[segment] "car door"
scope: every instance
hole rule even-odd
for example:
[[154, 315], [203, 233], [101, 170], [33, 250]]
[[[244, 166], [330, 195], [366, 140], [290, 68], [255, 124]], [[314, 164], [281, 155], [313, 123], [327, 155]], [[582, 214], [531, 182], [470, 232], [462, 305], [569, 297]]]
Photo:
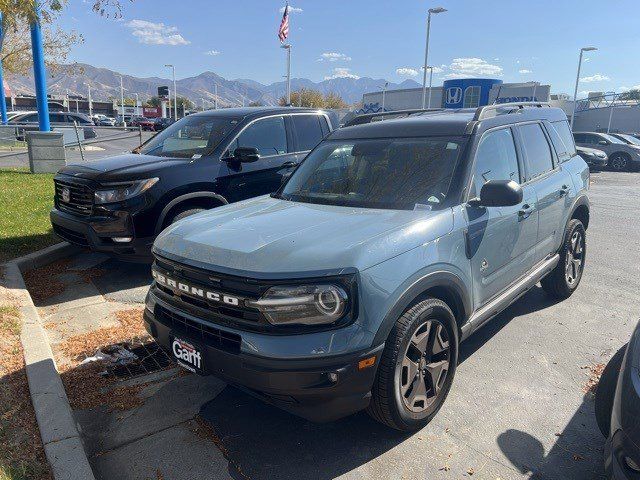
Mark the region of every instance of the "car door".
[[283, 173], [288, 168], [296, 165], [296, 155], [289, 146], [292, 142], [287, 132], [284, 116], [278, 115], [254, 120], [245, 127], [229, 145], [228, 151], [231, 156], [237, 147], [252, 147], [257, 149], [260, 156], [258, 161], [250, 163], [226, 162], [227, 166], [225, 178], [220, 180], [226, 182], [225, 195], [230, 202], [237, 201], [273, 192], [278, 189], [281, 183]]
[[[467, 203], [466, 210], [468, 224], [467, 241], [467, 252], [470, 259], [473, 283], [474, 305], [477, 309], [484, 305], [524, 275], [534, 264], [536, 242], [538, 226], [537, 198], [534, 189], [523, 184], [523, 201], [518, 205], [507, 207], [485, 207]], [[479, 197], [482, 186], [488, 180], [513, 180], [521, 185], [523, 176], [523, 164], [516, 144], [513, 130], [508, 126], [484, 132], [476, 150], [469, 198]]]
[[[324, 137], [328, 131], [328, 128], [325, 116], [316, 114], [294, 114], [289, 117], [294, 141], [294, 146], [298, 162], [302, 161], [306, 156]], [[290, 168], [287, 174], [293, 170]]]
[[535, 189], [538, 200], [537, 206], [539, 222], [536, 259], [539, 262], [558, 250], [564, 234], [565, 218], [568, 209], [573, 186], [570, 174], [558, 163], [548, 132], [541, 122], [519, 124], [517, 130], [520, 136], [526, 167], [526, 183]]

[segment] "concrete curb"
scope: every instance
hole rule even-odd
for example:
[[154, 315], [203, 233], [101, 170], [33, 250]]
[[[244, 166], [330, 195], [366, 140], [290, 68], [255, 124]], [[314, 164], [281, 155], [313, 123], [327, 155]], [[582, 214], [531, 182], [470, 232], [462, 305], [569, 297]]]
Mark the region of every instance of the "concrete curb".
[[22, 322], [21, 342], [23, 347], [26, 372], [30, 393], [46, 456], [51, 467], [55, 480], [96, 480], [84, 449], [62, 381], [58, 372], [48, 339], [37, 310], [24, 283], [22, 272], [45, 265], [79, 251], [79, 249], [67, 243], [61, 243], [15, 260], [5, 264], [4, 284], [19, 301], [21, 306]]

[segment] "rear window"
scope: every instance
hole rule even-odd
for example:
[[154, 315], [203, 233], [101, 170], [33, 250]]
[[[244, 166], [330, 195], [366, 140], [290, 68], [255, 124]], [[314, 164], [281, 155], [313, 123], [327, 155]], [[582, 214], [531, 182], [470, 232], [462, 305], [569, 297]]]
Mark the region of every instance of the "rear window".
[[533, 179], [553, 169], [553, 161], [550, 146], [540, 124], [534, 123], [520, 126], [520, 130], [526, 155], [529, 172], [528, 180]]
[[552, 128], [550, 134], [559, 160], [563, 161], [573, 157], [576, 153], [575, 144], [574, 139], [567, 121], [563, 120], [561, 121], [551, 122]]
[[312, 149], [323, 139], [323, 131], [320, 122], [321, 118], [317, 115], [293, 115], [291, 118], [293, 122], [297, 139], [298, 151], [307, 151]]

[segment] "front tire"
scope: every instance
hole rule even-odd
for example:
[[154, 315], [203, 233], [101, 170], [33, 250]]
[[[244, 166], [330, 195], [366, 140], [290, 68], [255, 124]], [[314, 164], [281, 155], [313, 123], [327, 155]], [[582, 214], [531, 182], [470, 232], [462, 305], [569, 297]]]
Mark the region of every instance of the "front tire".
[[453, 381], [458, 359], [458, 330], [455, 318], [449, 306], [439, 299], [428, 298], [412, 306], [398, 319], [391, 332], [385, 345], [372, 390], [372, 399], [367, 411], [376, 420], [392, 428], [402, 431], [414, 431], [422, 428], [435, 416], [446, 399]]
[[558, 264], [546, 277], [541, 280], [541, 285], [545, 292], [551, 296], [558, 299], [565, 299], [571, 296], [578, 286], [583, 274], [586, 256], [586, 233], [583, 223], [576, 219], [571, 219], [566, 228], [565, 233], [564, 242], [559, 252], [560, 258]]

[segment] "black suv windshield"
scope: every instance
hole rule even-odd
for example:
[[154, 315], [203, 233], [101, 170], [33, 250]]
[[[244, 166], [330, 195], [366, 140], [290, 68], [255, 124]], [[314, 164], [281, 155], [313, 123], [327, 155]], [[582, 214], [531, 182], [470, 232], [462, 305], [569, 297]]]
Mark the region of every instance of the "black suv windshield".
[[465, 143], [465, 138], [428, 137], [424, 138], [374, 139], [358, 140], [326, 141], [310, 153], [283, 188], [280, 195], [283, 199], [303, 202], [346, 206], [405, 210], [424, 209], [435, 209], [442, 205], [449, 194], [455, 168]]
[[226, 117], [212, 116], [189, 116], [168, 127], [150, 140], [140, 148], [139, 153], [149, 155], [168, 157], [191, 158], [195, 155], [205, 155], [215, 148], [237, 124], [238, 119]]

